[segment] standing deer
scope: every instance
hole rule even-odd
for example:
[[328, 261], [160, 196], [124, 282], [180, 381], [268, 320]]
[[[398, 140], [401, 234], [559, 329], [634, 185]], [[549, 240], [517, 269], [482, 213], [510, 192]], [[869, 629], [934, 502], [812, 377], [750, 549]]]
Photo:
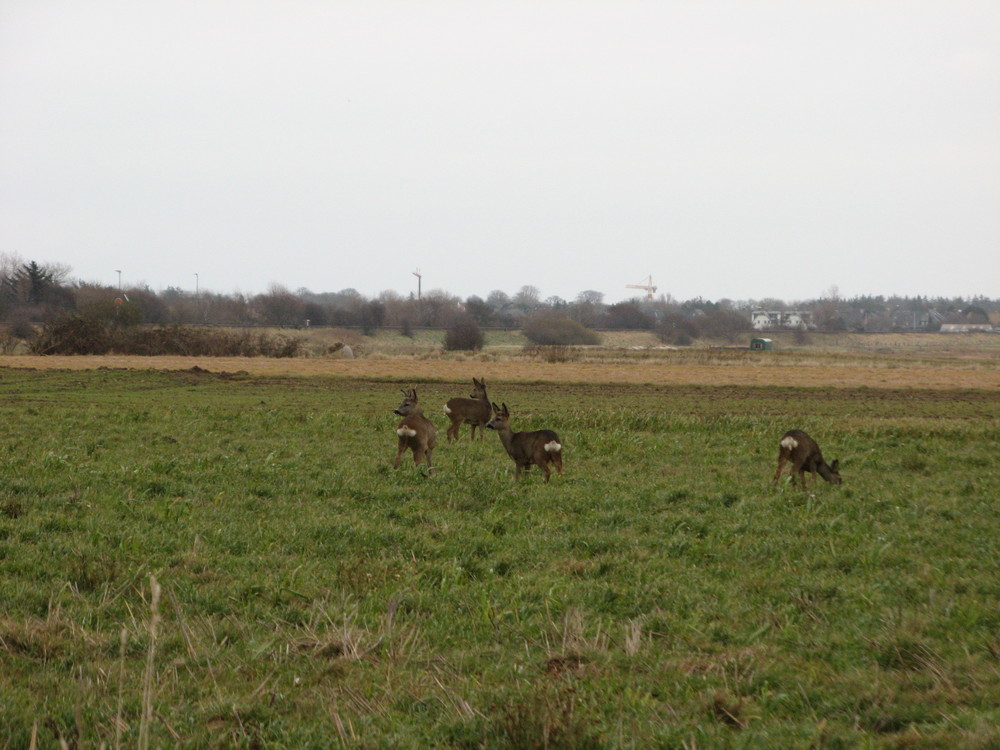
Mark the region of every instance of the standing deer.
[[795, 480], [795, 475], [798, 474], [802, 488], [806, 487], [805, 472], [812, 472], [814, 481], [816, 473], [832, 484], [839, 485], [842, 481], [839, 471], [839, 461], [835, 460], [829, 466], [824, 460], [818, 444], [807, 434], [800, 430], [790, 430], [780, 439], [779, 448], [778, 467], [773, 480], [777, 482], [781, 475], [786, 462], [791, 461], [792, 465], [791, 473], [793, 485]]
[[519, 480], [522, 469], [528, 471], [531, 465], [536, 465], [543, 471], [546, 483], [550, 478], [550, 466], [555, 467], [558, 474], [562, 476], [562, 445], [556, 433], [550, 430], [541, 430], [529, 432], [512, 432], [509, 421], [509, 410], [505, 403], [500, 406], [492, 403], [495, 414], [486, 427], [497, 431], [501, 441], [509, 456], [515, 463], [515, 479]]
[[470, 439], [474, 439], [477, 425], [480, 432], [480, 439], [483, 439], [483, 429], [493, 416], [486, 390], [485, 379], [479, 381], [473, 376], [474, 390], [469, 398], [456, 397], [449, 400], [444, 407], [444, 412], [449, 418], [451, 423], [447, 430], [447, 436], [448, 442], [459, 439], [460, 428], [462, 424], [471, 424], [471, 430]]
[[394, 463], [394, 468], [399, 468], [403, 455], [407, 449], [412, 450], [414, 462], [417, 466], [426, 458], [428, 473], [433, 473], [432, 460], [432, 454], [436, 441], [436, 429], [433, 423], [423, 415], [415, 388], [402, 391], [405, 400], [393, 412], [403, 417], [396, 428], [396, 432], [399, 438], [397, 452]]

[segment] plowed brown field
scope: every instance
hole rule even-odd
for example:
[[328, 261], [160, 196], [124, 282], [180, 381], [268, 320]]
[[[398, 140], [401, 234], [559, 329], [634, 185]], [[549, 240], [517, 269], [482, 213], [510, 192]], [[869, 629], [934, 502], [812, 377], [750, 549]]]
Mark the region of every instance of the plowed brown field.
[[187, 370], [195, 367], [214, 372], [243, 372], [257, 376], [317, 376], [372, 379], [455, 382], [470, 380], [473, 376], [509, 382], [595, 383], [601, 384], [792, 386], [797, 387], [863, 387], [893, 389], [968, 389], [1000, 391], [1000, 368], [988, 365], [971, 368], [967, 362], [942, 363], [912, 362], [896, 359], [879, 362], [858, 362], [848, 357], [841, 362], [834, 358], [789, 362], [774, 358], [750, 364], [745, 361], [707, 363], [664, 360], [602, 363], [588, 362], [553, 363], [528, 360], [490, 361], [435, 359], [361, 359], [301, 358], [297, 359], [109, 356], [0, 356], [0, 367], [47, 369], [90, 369], [105, 368]]

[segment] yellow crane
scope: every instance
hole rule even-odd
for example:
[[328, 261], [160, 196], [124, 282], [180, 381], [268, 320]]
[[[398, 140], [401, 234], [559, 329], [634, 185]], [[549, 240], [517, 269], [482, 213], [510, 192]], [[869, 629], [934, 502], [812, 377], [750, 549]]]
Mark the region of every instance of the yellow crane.
[[657, 291], [657, 287], [652, 283], [652, 278], [651, 275], [647, 277], [647, 284], [630, 284], [626, 285], [626, 288], [631, 288], [645, 290], [647, 294], [646, 300], [652, 301], [654, 297], [654, 293]]

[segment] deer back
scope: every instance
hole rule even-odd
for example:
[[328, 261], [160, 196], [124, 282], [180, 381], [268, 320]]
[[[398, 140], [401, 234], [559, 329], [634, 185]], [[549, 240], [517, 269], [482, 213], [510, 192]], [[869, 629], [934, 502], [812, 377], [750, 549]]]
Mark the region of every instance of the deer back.
[[510, 426], [510, 414], [506, 404], [498, 405], [492, 404], [494, 415], [486, 427], [497, 431], [508, 455], [518, 464], [542, 463], [550, 456], [561, 451], [562, 445], [556, 433], [550, 430], [541, 430], [526, 432], [514, 432]]
[[779, 443], [780, 451], [778, 456], [791, 461], [794, 466], [812, 472], [817, 473], [827, 481], [836, 484], [840, 484], [839, 461], [835, 460], [832, 464], [826, 464], [818, 444], [814, 439], [802, 430], [789, 430], [782, 438]]
[[803, 462], [817, 456], [822, 460], [822, 455], [818, 445], [808, 434], [801, 430], [789, 430], [782, 437], [779, 443], [780, 451], [786, 458], [796, 463]]
[[561, 450], [562, 446], [557, 434], [550, 430], [539, 430], [535, 431], [513, 433], [508, 451], [515, 461], [524, 462], [540, 463], [550, 454]]
[[450, 399], [445, 405], [444, 412], [454, 422], [463, 422], [468, 421], [485, 424], [490, 419], [492, 411], [486, 390], [485, 380], [477, 380], [473, 377], [474, 391], [468, 398], [458, 397]]

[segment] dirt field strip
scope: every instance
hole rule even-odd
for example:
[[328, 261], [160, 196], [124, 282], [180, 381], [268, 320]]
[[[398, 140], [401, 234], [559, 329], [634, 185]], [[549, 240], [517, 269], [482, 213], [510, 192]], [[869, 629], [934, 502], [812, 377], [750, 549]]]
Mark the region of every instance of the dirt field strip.
[[509, 382], [594, 383], [609, 384], [782, 386], [799, 387], [863, 387], [893, 389], [968, 389], [1000, 392], [1000, 369], [969, 369], [957, 366], [900, 365], [889, 367], [833, 366], [828, 363], [800, 365], [739, 364], [697, 365], [665, 361], [628, 363], [555, 363], [523, 361], [459, 361], [443, 359], [413, 360], [296, 358], [292, 359], [245, 358], [102, 356], [20, 356], [0, 356], [0, 367], [79, 370], [104, 368], [186, 370], [197, 367], [214, 372], [245, 372], [257, 376], [313, 376], [449, 382], [470, 380], [473, 376]]

